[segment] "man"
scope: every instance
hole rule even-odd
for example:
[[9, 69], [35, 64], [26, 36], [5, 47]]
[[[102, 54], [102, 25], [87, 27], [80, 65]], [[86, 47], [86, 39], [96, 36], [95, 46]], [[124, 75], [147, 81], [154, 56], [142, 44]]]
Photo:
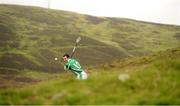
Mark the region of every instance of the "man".
[[64, 55], [63, 56], [63, 61], [65, 62], [64, 67], [65, 70], [69, 70], [75, 74], [77, 79], [87, 79], [87, 75], [85, 71], [84, 71], [79, 63], [79, 62], [74, 59], [70, 58], [71, 57], [67, 54], [66, 54]]

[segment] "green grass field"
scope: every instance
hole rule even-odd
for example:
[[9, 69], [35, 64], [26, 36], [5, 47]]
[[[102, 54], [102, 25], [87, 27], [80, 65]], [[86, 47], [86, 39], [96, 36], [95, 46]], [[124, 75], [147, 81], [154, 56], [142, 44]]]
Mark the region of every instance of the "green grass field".
[[[98, 105], [107, 104], [113, 105], [118, 104], [124, 104], [153, 105], [159, 105], [176, 104], [176, 105], [180, 103], [179, 97], [180, 93], [179, 87], [180, 83], [179, 73], [180, 67], [180, 49], [175, 49], [177, 50], [168, 51], [161, 53], [154, 54], [154, 55], [135, 58], [117, 61], [111, 64], [108, 64], [88, 69], [89, 75], [89, 80], [76, 80], [74, 76], [70, 73], [58, 74], [51, 75], [40, 73], [26, 73], [26, 76], [37, 78], [39, 76], [44, 77], [43, 81], [36, 84], [26, 86], [22, 88], [14, 88], [0, 89], [0, 104], [48, 104], [65, 104], [69, 105], [76, 104], [94, 104]], [[124, 78], [123, 76], [129, 76]], [[49, 80], [46, 79], [49, 78]]]

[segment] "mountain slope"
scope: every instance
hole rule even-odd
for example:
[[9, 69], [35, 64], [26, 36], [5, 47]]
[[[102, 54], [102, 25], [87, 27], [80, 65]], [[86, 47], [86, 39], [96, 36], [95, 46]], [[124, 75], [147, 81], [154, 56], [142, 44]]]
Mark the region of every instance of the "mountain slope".
[[[114, 63], [108, 64], [91, 69], [89, 69], [89, 79], [82, 81], [75, 80], [70, 73], [62, 74], [54, 79], [52, 79], [49, 81], [45, 80], [44, 82], [31, 86], [27, 86], [23, 88], [18, 88], [0, 89], [0, 104], [10, 104], [14, 105], [19, 104], [52, 104], [63, 104], [74, 105], [89, 104], [102, 105], [106, 104], [113, 105], [127, 104], [147, 105], [166, 105], [170, 104], [172, 105], [176, 105], [180, 104], [179, 98], [180, 92], [179, 88], [180, 82], [180, 77], [179, 79], [180, 71], [180, 48], [172, 50], [169, 50], [165, 52], [160, 52], [152, 55], [140, 57], [133, 58], [124, 60], [115, 61]], [[44, 74], [43, 77], [47, 77]], [[42, 77], [41, 74], [38, 75]], [[55, 75], [50, 74], [51, 76]]]
[[62, 63], [59, 61], [54, 61], [54, 58], [57, 57], [61, 58], [64, 53], [70, 53], [73, 47], [75, 39], [79, 36], [82, 36], [82, 41], [75, 55], [83, 66], [97, 65], [109, 62], [109, 63], [116, 59], [123, 59], [123, 58], [148, 54], [150, 53], [178, 47], [180, 44], [179, 40], [180, 34], [180, 27], [178, 26], [163, 25], [159, 24], [148, 23], [132, 20], [119, 18], [95, 17], [91, 16], [72, 13], [63, 11], [46, 9], [42, 8], [34, 7], [11, 5], [0, 5], [0, 71], [9, 70], [25, 70], [27, 69], [39, 71], [53, 72], [57, 72], [62, 71]]

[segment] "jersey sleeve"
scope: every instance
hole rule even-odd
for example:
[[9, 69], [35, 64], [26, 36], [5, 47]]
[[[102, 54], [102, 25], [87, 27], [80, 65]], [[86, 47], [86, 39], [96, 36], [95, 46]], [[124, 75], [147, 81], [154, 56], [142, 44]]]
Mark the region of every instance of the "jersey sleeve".
[[64, 66], [64, 70], [67, 70], [67, 68], [65, 64]]
[[70, 63], [69, 65], [68, 63], [64, 65], [64, 69], [67, 70], [71, 69], [70, 68]]

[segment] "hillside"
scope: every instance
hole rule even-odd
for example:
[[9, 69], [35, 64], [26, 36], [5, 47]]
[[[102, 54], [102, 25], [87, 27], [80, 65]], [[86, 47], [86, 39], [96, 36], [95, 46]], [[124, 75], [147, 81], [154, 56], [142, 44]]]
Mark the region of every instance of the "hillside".
[[69, 12], [57, 10], [52, 10], [43, 8], [26, 6], [10, 5], [0, 5], [0, 70], [2, 74], [4, 70], [5, 71], [9, 72], [13, 71], [32, 70], [36, 71], [55, 72], [63, 72], [62, 65], [62, 61], [54, 61], [54, 58], [57, 57], [61, 58], [64, 53], [70, 53], [73, 47], [75, 39], [79, 36], [82, 36], [82, 41], [74, 57], [77, 58], [83, 66], [87, 67], [106, 63], [110, 63], [116, 59], [123, 59], [129, 57], [140, 56], [153, 53], [154, 52], [163, 51], [174, 48], [179, 47], [180, 43], [180, 26], [166, 25], [149, 23], [127, 19], [121, 18], [96, 17]]
[[[45, 79], [43, 82], [36, 84], [25, 86], [23, 88], [19, 88], [10, 87], [7, 89], [0, 89], [0, 104], [8, 104], [15, 105], [32, 104], [53, 105], [57, 104], [72, 105], [82, 105], [87, 104], [91, 105], [95, 104], [96, 105], [119, 105], [121, 104], [128, 105], [132, 104], [137, 105], [176, 105], [180, 104], [180, 92], [179, 88], [180, 82], [180, 48], [161, 52], [147, 56], [139, 57], [135, 57], [123, 60], [114, 61], [113, 63], [100, 66], [95, 68], [89, 69], [89, 79], [83, 81], [75, 80], [70, 73], [64, 73], [60, 75], [55, 75], [44, 73], [45, 74], [32, 72], [33, 73], [27, 72], [24, 76], [35, 79]], [[47, 80], [48, 76], [51, 80]], [[15, 78], [17, 81], [18, 76]], [[0, 81], [4, 80], [2, 78]], [[22, 86], [21, 83], [18, 84]]]

